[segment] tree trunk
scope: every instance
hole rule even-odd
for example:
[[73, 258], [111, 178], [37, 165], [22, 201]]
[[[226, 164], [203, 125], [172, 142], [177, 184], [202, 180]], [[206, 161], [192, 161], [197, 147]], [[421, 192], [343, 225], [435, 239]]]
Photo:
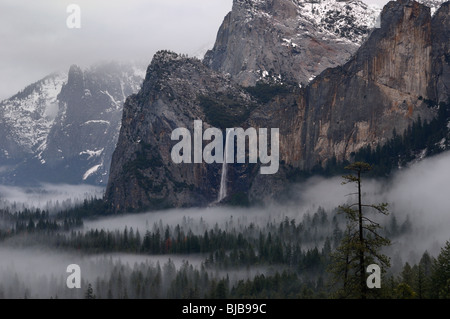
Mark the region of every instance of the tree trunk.
[[361, 170], [359, 170], [358, 173], [358, 178], [357, 182], [358, 186], [358, 204], [359, 232], [360, 249], [359, 253], [360, 273], [360, 285], [361, 297], [362, 299], [366, 299], [366, 288], [365, 278], [364, 251], [364, 243], [363, 228], [362, 209], [362, 205], [361, 182]]

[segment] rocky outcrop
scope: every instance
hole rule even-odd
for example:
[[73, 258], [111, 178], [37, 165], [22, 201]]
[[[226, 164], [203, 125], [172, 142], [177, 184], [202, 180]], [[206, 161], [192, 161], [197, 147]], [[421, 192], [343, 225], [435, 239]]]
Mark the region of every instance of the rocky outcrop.
[[[171, 158], [171, 149], [177, 143], [171, 140], [171, 132], [177, 128], [186, 128], [192, 132], [195, 119], [204, 121], [204, 130], [213, 123], [218, 127], [233, 127], [233, 121], [243, 116], [252, 106], [252, 102], [248, 94], [232, 82], [227, 77], [208, 68], [197, 59], [187, 58], [168, 51], [161, 51], [156, 53], [149, 68], [142, 88], [138, 94], [130, 96], [125, 103], [119, 140], [112, 159], [111, 174], [106, 193], [106, 197], [114, 210], [137, 210], [143, 207], [161, 207], [203, 205], [213, 202], [218, 195], [220, 180], [220, 164], [175, 164]], [[222, 119], [215, 121], [216, 116]]]

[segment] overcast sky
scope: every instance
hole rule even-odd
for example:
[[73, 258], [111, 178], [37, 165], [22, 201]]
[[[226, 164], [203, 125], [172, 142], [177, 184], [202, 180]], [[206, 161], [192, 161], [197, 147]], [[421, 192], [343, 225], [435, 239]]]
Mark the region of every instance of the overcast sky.
[[[207, 46], [213, 44], [219, 27], [225, 15], [231, 10], [232, 0], [57, 0], [0, 0], [0, 100], [11, 96], [28, 85], [55, 71], [68, 69], [71, 64], [77, 64], [85, 67], [100, 61], [116, 60], [121, 61], [136, 60], [150, 62], [153, 55], [158, 49], [169, 49], [179, 53], [195, 54]], [[74, 3], [81, 7], [81, 29], [67, 29], [66, 21], [69, 15], [66, 11], [68, 5]], [[377, 3], [382, 6], [387, 0], [366, 0], [367, 3]]]

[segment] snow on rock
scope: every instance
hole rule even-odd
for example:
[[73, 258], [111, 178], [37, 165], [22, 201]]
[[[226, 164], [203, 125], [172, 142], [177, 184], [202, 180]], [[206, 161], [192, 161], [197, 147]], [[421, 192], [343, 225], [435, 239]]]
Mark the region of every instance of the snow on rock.
[[339, 38], [345, 39], [357, 44], [361, 44], [368, 34], [371, 29], [375, 26], [377, 19], [381, 12], [381, 8], [377, 6], [370, 6], [361, 1], [342, 1], [327, 0], [323, 1], [297, 1], [299, 8], [299, 15], [314, 24], [318, 29], [324, 33], [328, 33]]
[[104, 150], [104, 148], [101, 149], [96, 151], [89, 150], [83, 151], [79, 153], [80, 156], [84, 155], [88, 155], [88, 160], [94, 157], [97, 157], [101, 155]]
[[[375, 25], [378, 17], [381, 12], [381, 7], [374, 5], [368, 5], [362, 1], [358, 0], [345, 1], [329, 0], [290, 0], [297, 9], [297, 18], [301, 25], [308, 22], [315, 26], [317, 31], [350, 41], [356, 44], [361, 44], [371, 30]], [[258, 0], [234, 0], [235, 4], [246, 8], [247, 12], [246, 23], [250, 22], [254, 19], [264, 17], [270, 19], [275, 23], [282, 23], [284, 21], [275, 19], [273, 14], [266, 1]], [[422, 0], [425, 1], [441, 1], [439, 0]]]
[[84, 122], [83, 125], [95, 124], [99, 124], [110, 125], [110, 122], [105, 120], [91, 120]]
[[35, 83], [30, 85], [23, 90], [12, 97], [0, 103], [0, 115], [6, 125], [15, 128], [10, 132], [12, 140], [24, 148], [26, 152], [32, 152], [39, 148], [46, 143], [47, 136], [53, 124], [59, 109], [58, 102], [58, 95], [67, 77], [67, 73], [54, 73]]
[[82, 178], [83, 181], [85, 181], [88, 177], [97, 172], [102, 165], [103, 164], [99, 164], [94, 166], [93, 167], [86, 171]]
[[[254, 86], [256, 82], [262, 79], [266, 82], [279, 82], [278, 75], [282, 76], [284, 83], [308, 83], [311, 75], [317, 75], [327, 68], [335, 67], [344, 63], [351, 57], [376, 26], [382, 8], [370, 6], [359, 0], [340, 1], [334, 0], [283, 0], [271, 1], [249, 0], [234, 0], [232, 10], [223, 23], [219, 31], [214, 48], [205, 55], [204, 63], [214, 69], [223, 73], [229, 73], [233, 79], [243, 86]], [[270, 73], [269, 77], [263, 77], [259, 70], [266, 70]]]
[[[0, 132], [2, 136], [0, 140], [0, 159], [5, 159], [14, 164], [9, 171], [1, 172], [0, 179], [15, 184], [25, 183], [29, 180], [40, 182], [47, 182], [45, 170], [51, 170], [49, 177], [54, 182], [53, 176], [58, 176], [58, 182], [73, 183], [82, 182], [82, 177], [90, 178], [90, 182], [103, 184], [107, 179], [110, 158], [116, 144], [121, 124], [121, 115], [124, 101], [130, 95], [137, 92], [142, 85], [146, 70], [146, 64], [121, 64], [113, 62], [99, 64], [84, 70], [76, 66], [71, 66], [68, 72], [54, 73], [30, 85], [12, 97], [0, 102]], [[92, 168], [85, 173], [86, 166]]]
[[114, 104], [116, 108], [120, 108], [121, 102], [121, 101], [114, 100], [116, 99], [106, 90], [107, 91], [101, 91], [100, 89], [100, 92], [106, 95], [110, 98], [112, 103]]

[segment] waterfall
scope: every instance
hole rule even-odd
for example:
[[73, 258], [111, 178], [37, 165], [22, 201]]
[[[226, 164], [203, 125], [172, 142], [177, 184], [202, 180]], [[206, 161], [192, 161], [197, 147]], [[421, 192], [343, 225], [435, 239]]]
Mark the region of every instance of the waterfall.
[[226, 134], [224, 152], [223, 151], [224, 158], [222, 166], [221, 180], [219, 194], [216, 203], [218, 203], [222, 201], [227, 195], [227, 161], [226, 163], [227, 153], [228, 147], [229, 135], [232, 131], [233, 130], [229, 130]]

